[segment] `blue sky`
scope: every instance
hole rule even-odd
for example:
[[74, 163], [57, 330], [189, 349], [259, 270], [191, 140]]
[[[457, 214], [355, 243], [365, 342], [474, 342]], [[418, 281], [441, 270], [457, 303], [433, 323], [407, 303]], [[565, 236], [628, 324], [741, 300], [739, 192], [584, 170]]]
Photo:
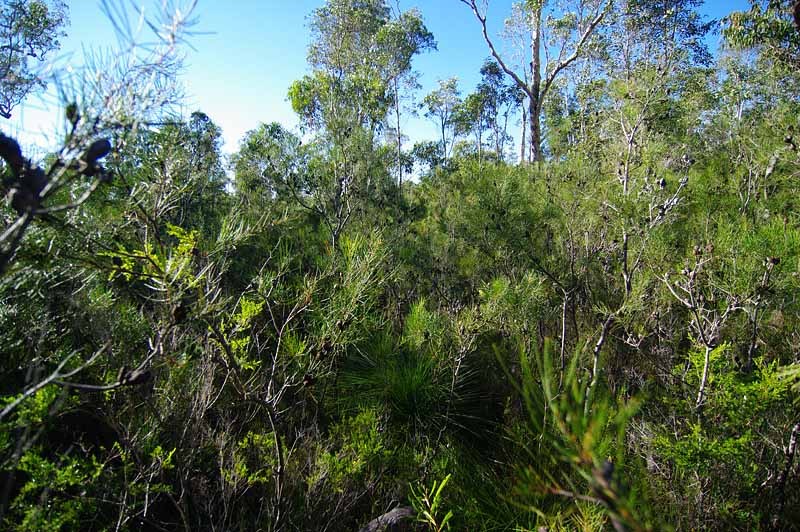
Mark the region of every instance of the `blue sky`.
[[[276, 121], [295, 128], [297, 121], [286, 98], [287, 89], [292, 82], [307, 73], [306, 54], [309, 38], [307, 26], [308, 16], [314, 9], [323, 5], [325, 0], [199, 0], [196, 12], [198, 24], [194, 29], [202, 33], [190, 39], [194, 50], [188, 49], [183, 77], [188, 97], [186, 113], [199, 109], [206, 113], [222, 128], [227, 152], [235, 151], [244, 133], [262, 122]], [[417, 57], [413, 67], [422, 74], [420, 97], [434, 88], [438, 79], [458, 76], [464, 94], [473, 89], [479, 77], [478, 71], [488, 52], [477, 24], [468, 8], [457, 0], [389, 0], [390, 4], [398, 3], [402, 11], [415, 6], [422, 12], [427, 26], [438, 42], [438, 50]], [[80, 64], [83, 47], [110, 47], [117, 43], [112, 27], [103, 14], [98, 0], [67, 0], [71, 21], [57, 65]], [[23, 142], [47, 146], [57, 139], [47, 134], [60, 112], [54, 110], [52, 94], [30, 98], [11, 121], [0, 119], [0, 128], [20, 137]], [[746, 9], [748, 0], [715, 0], [707, 2], [702, 11], [710, 18], [717, 19], [736, 9]], [[435, 128], [422, 118], [408, 120], [404, 127], [414, 140], [436, 137]], [[509, 12], [513, 0], [492, 0], [489, 14], [490, 26], [496, 32]], [[152, 0], [145, 0], [146, 9], [153, 8]], [[713, 47], [718, 37], [712, 35], [710, 43]]]

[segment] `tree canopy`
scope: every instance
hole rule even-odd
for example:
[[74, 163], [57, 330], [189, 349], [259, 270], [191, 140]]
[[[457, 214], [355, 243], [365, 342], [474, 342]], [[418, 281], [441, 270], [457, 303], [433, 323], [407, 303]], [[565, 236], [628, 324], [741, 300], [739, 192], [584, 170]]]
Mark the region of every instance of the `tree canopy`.
[[42, 62], [60, 46], [59, 39], [65, 35], [64, 30], [68, 22], [67, 7], [61, 0], [1, 0], [0, 5], [0, 61], [0, 116], [7, 119], [11, 118], [12, 110], [30, 94], [46, 85], [44, 79], [30, 63], [37, 61]]

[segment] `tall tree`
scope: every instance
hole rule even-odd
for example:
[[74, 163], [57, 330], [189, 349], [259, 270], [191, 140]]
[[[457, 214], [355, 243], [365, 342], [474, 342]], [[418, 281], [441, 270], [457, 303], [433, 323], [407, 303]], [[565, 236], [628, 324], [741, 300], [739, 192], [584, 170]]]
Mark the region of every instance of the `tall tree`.
[[412, 9], [405, 12], [399, 13], [388, 23], [383, 27], [378, 38], [383, 44], [383, 55], [381, 59], [385, 65], [385, 76], [388, 81], [391, 96], [394, 127], [394, 140], [396, 148], [396, 167], [398, 174], [398, 186], [402, 186], [404, 172], [403, 139], [401, 116], [403, 106], [404, 92], [408, 93], [412, 92], [419, 87], [418, 76], [411, 68], [411, 60], [417, 54], [430, 50], [435, 50], [437, 46], [433, 36], [424, 25], [421, 14], [418, 10]]
[[[547, 0], [526, 0], [515, 5], [520, 25], [517, 29], [526, 32], [528, 36], [528, 51], [525, 63], [528, 67], [515, 70], [510, 60], [502, 56], [489, 32], [487, 18], [488, 0], [484, 0], [480, 6], [478, 0], [459, 0], [471, 9], [481, 26], [483, 36], [492, 55], [502, 69], [527, 96], [528, 104], [527, 114], [529, 134], [530, 156], [533, 161], [541, 161], [543, 157], [541, 119], [543, 103], [554, 82], [565, 69], [574, 63], [591, 43], [593, 35], [612, 4], [611, 0], [576, 0], [568, 6], [552, 6], [549, 10]], [[551, 51], [555, 51], [555, 57], [550, 57]]]
[[620, 0], [612, 16], [611, 24], [615, 37], [611, 39], [611, 55], [619, 59], [618, 70], [627, 79], [631, 79], [636, 69], [645, 65], [660, 69], [662, 78], [680, 68], [709, 65], [712, 58], [704, 40], [713, 23], [704, 20], [698, 9], [703, 4], [702, 0]]
[[483, 136], [484, 132], [487, 128], [487, 119], [488, 103], [486, 95], [479, 91], [468, 95], [456, 108], [453, 115], [453, 120], [455, 124], [455, 133], [465, 135], [471, 133], [475, 135], [475, 147], [479, 161], [483, 161]]
[[438, 88], [434, 90], [423, 98], [422, 106], [425, 110], [425, 116], [435, 123], [440, 131], [441, 139], [441, 156], [444, 161], [449, 157], [455, 139], [456, 111], [462, 103], [458, 86], [458, 79], [454, 77], [444, 80], [440, 80]]
[[[411, 71], [411, 61], [416, 54], [433, 46], [433, 39], [416, 11], [402, 13], [394, 19], [384, 0], [329, 0], [324, 6], [314, 11], [311, 18], [312, 41], [308, 56], [313, 72], [291, 86], [289, 96], [294, 109], [300, 115], [303, 128], [316, 133], [317, 155], [324, 164], [318, 164], [314, 186], [307, 190], [295, 190], [297, 197], [321, 216], [329, 228], [334, 243], [359, 207], [358, 202], [379, 196], [386, 187], [383, 155], [378, 152], [378, 135], [387, 128], [387, 113], [399, 99], [399, 86], [393, 83]], [[398, 135], [398, 149], [402, 149], [402, 136]]]
[[30, 62], [34, 60], [44, 61], [49, 54], [60, 47], [59, 39], [64, 35], [63, 27], [68, 23], [67, 6], [60, 0], [1, 0], [0, 5], [0, 116], [7, 119], [11, 118], [13, 109], [35, 90], [44, 88], [47, 84], [35, 71]]
[[290, 90], [290, 98], [307, 126], [332, 133], [337, 129], [355, 126], [367, 128], [373, 134], [385, 125], [386, 114], [400, 90], [392, 84], [411, 71], [411, 60], [417, 54], [436, 45], [433, 37], [424, 25], [419, 13], [414, 10], [402, 13], [394, 20], [384, 0], [366, 0], [362, 2], [353, 2], [346, 0], [329, 0], [324, 6], [314, 11], [311, 23], [312, 43], [309, 48], [308, 59], [314, 73], [293, 84]]
[[480, 69], [481, 81], [478, 86], [478, 93], [482, 95], [485, 102], [485, 123], [490, 133], [491, 141], [494, 145], [495, 152], [499, 160], [503, 158], [506, 144], [510, 139], [508, 132], [509, 119], [524, 98], [524, 94], [513, 81], [506, 81], [503, 71], [496, 61], [486, 60]]
[[306, 159], [301, 139], [277, 123], [261, 124], [256, 130], [248, 131], [241, 142], [239, 151], [233, 155], [231, 163], [235, 176], [235, 185], [240, 198], [256, 197], [259, 205], [271, 200], [284, 199], [289, 194], [288, 183], [305, 168]]

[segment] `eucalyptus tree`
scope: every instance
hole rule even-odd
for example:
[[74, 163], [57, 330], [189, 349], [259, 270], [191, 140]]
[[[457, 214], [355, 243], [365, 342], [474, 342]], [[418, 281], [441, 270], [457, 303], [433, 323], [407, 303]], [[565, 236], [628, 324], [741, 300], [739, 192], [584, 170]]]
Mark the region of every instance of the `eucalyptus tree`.
[[480, 70], [481, 80], [473, 93], [468, 94], [456, 108], [453, 117], [456, 135], [474, 134], [479, 161], [483, 159], [484, 139], [493, 149], [496, 160], [504, 160], [506, 144], [512, 139], [508, 132], [509, 122], [515, 110], [521, 103], [524, 95], [513, 82], [507, 82], [504, 73], [494, 60], [486, 60]]
[[499, 46], [490, 34], [488, 24], [488, 0], [459, 0], [471, 9], [481, 27], [483, 37], [487, 44], [491, 54], [504, 73], [510, 77], [527, 97], [527, 113], [530, 157], [533, 162], [543, 160], [541, 116], [544, 102], [555, 81], [580, 57], [592, 46], [597, 29], [612, 6], [612, 0], [574, 0], [565, 5], [556, 5], [545, 0], [526, 0], [513, 5], [514, 15], [509, 21], [508, 33], [514, 41], [526, 44], [517, 60], [522, 65], [516, 69], [514, 59], [502, 54]]
[[62, 0], [1, 0], [0, 5], [0, 116], [7, 119], [11, 118], [11, 111], [31, 93], [46, 86], [45, 82], [30, 64], [32, 60], [44, 61], [49, 55], [60, 47], [59, 39], [65, 35], [64, 28], [68, 22], [68, 9]]
[[475, 150], [478, 156], [479, 161], [483, 161], [484, 133], [486, 129], [488, 105], [486, 95], [478, 91], [470, 94], [458, 105], [454, 112], [455, 133], [463, 135], [470, 134], [474, 134], [475, 138]]
[[398, 186], [402, 185], [404, 172], [403, 139], [401, 116], [403, 107], [402, 100], [412, 98], [414, 90], [419, 89], [418, 74], [412, 70], [411, 62], [414, 56], [423, 52], [436, 49], [436, 43], [433, 36], [424, 25], [421, 14], [416, 8], [400, 13], [383, 27], [379, 40], [383, 43], [382, 60], [386, 66], [385, 75], [388, 80], [391, 98], [394, 127], [394, 141], [396, 145], [396, 164], [398, 175]]
[[[378, 148], [379, 134], [386, 129], [388, 112], [394, 106], [398, 115], [400, 80], [411, 73], [411, 61], [415, 55], [434, 46], [433, 37], [426, 28], [418, 12], [408, 11], [393, 19], [385, 0], [368, 0], [361, 2], [342, 0], [329, 0], [324, 6], [315, 10], [311, 17], [312, 42], [309, 48], [308, 58], [312, 72], [290, 86], [289, 97], [295, 111], [300, 115], [302, 128], [314, 134], [318, 158], [326, 164], [317, 165], [319, 178], [312, 190], [294, 190], [298, 197], [320, 214], [330, 230], [333, 245], [354, 214], [365, 207], [363, 199], [380, 195], [389, 185], [385, 177], [385, 158]], [[402, 150], [402, 135], [398, 134], [397, 160]]]
[[458, 79], [454, 77], [438, 81], [438, 87], [424, 97], [421, 106], [424, 110], [424, 114], [438, 127], [440, 135], [440, 158], [445, 162], [450, 155], [456, 137], [457, 111], [463, 104], [458, 86]]
[[489, 130], [490, 138], [497, 158], [503, 160], [506, 146], [511, 139], [508, 132], [509, 122], [516, 109], [523, 102], [524, 94], [513, 81], [507, 81], [501, 68], [496, 61], [486, 60], [480, 70], [481, 80], [477, 88], [477, 92], [485, 102], [485, 126]]
[[307, 158], [301, 140], [278, 123], [260, 124], [255, 130], [248, 131], [240, 143], [240, 149], [231, 159], [237, 195], [245, 201], [256, 197], [260, 203], [286, 199], [290, 192], [289, 185], [306, 173], [305, 165]]

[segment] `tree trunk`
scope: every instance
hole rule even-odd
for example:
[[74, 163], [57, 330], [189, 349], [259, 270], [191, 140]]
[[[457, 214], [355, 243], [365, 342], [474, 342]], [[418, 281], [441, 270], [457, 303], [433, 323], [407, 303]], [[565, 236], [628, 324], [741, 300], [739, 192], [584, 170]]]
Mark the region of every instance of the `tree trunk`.
[[542, 60], [541, 56], [542, 40], [541, 22], [543, 7], [543, 2], [534, 2], [526, 3], [531, 8], [530, 41], [531, 60], [529, 66], [529, 76], [521, 76], [512, 70], [501, 57], [490, 37], [487, 25], [486, 15], [481, 13], [476, 0], [460, 0], [469, 6], [482, 26], [482, 33], [492, 55], [505, 73], [513, 79], [518, 86], [529, 98], [529, 111], [531, 159], [536, 162], [543, 160], [540, 116], [543, 101], [548, 91], [558, 74], [579, 58], [583, 46], [590, 37], [603, 18], [607, 10], [613, 5], [611, 1], [600, 5], [593, 20], [585, 29], [574, 46], [573, 52], [568, 56], [560, 60], [548, 74], [543, 87], [542, 80]]
[[786, 459], [786, 463], [784, 468], [777, 479], [776, 488], [778, 495], [778, 516], [783, 516], [785, 507], [785, 489], [787, 479], [791, 473], [798, 443], [798, 438], [800, 435], [800, 421], [794, 425], [791, 432], [788, 446], [785, 453]]
[[542, 161], [541, 140], [540, 109], [540, 106], [532, 97], [529, 108], [530, 132], [530, 142], [531, 162], [538, 162]]
[[534, 163], [542, 160], [541, 145], [541, 130], [540, 117], [542, 92], [541, 91], [541, 25], [542, 7], [539, 6], [533, 15], [531, 31], [531, 53], [530, 74], [531, 84], [529, 88], [528, 95], [530, 99], [529, 104], [530, 138], [531, 159]]
[[396, 76], [393, 82], [395, 105], [396, 128], [397, 142], [397, 153], [398, 175], [398, 188], [402, 188], [403, 176], [402, 153], [402, 137], [400, 123], [401, 114], [400, 109], [400, 103], [398, 83]]
[[480, 164], [481, 163], [482, 165], [482, 133], [482, 129], [480, 124], [478, 124], [477, 139], [478, 159]]
[[520, 156], [520, 163], [523, 164], [527, 161], [526, 155], [527, 149], [528, 148], [526, 135], [528, 126], [527, 109], [523, 101], [522, 108], [521, 133]]
[[442, 147], [442, 157], [443, 161], [447, 161], [448, 156], [447, 153], [446, 127], [446, 119], [443, 117], [441, 120], [441, 125]]

